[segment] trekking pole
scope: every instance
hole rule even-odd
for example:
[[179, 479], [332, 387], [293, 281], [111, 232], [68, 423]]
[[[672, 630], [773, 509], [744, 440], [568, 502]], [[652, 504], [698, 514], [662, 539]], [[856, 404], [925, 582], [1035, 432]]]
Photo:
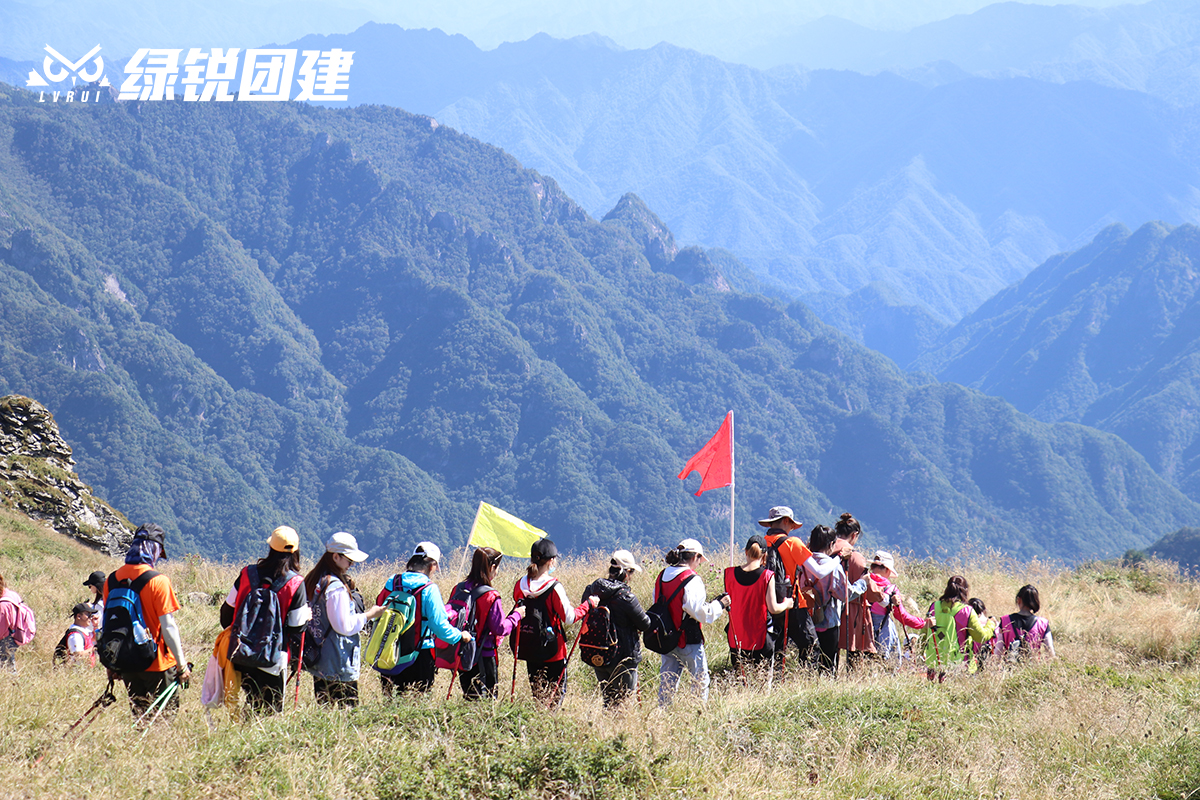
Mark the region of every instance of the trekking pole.
[[586, 630], [587, 624], [586, 614], [579, 629], [566, 660], [563, 670], [556, 684], [555, 691], [553, 696], [556, 703], [562, 701], [559, 697], [559, 692], [566, 675], [569, 665], [582, 634]]
[[134, 727], [139, 726], [151, 713], [168, 695], [173, 693], [173, 688], [176, 684], [171, 682], [155, 699], [147, 708], [143, 713], [134, 723]]
[[513, 654], [513, 660], [512, 679], [510, 691], [510, 702], [515, 701], [515, 688], [518, 658], [519, 654], [519, 644], [521, 625], [519, 621], [514, 635]]
[[[171, 683], [160, 697], [161, 702], [156, 701], [158, 707], [153, 716], [143, 729], [140, 739], [145, 737], [152, 726], [158, 719], [170, 700], [181, 685], [176, 681]], [[150, 708], [154, 708], [153, 704]]]
[[448, 702], [451, 697], [452, 692], [453, 688], [458, 672], [457, 667], [452, 668], [452, 673], [451, 680], [448, 687], [447, 694], [445, 700]]
[[936, 664], [939, 675], [942, 673], [942, 664], [940, 654], [940, 649], [938, 641], [939, 636], [939, 632], [937, 628], [935, 617], [928, 617], [927, 621], [931, 630], [931, 635], [934, 644]]
[[297, 661], [296, 672], [294, 678], [295, 683], [294, 692], [294, 710], [298, 710], [298, 705], [300, 685], [300, 673], [303, 662], [303, 658], [306, 629], [301, 632], [299, 657]]
[[[76, 734], [72, 740], [78, 739], [99, 716], [111, 705], [116, 702], [117, 697], [113, 694], [114, 680], [110, 679], [105, 690], [96, 700], [63, 734], [59, 741], [66, 740], [75, 730]], [[33, 765], [38, 766], [47, 755], [49, 747], [38, 756]]]

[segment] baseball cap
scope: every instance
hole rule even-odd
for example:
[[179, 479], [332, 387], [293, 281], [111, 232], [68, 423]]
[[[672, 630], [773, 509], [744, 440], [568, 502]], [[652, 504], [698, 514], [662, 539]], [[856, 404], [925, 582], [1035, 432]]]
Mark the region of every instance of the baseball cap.
[[162, 527], [153, 523], [142, 524], [135, 532], [134, 537], [135, 540], [140, 539], [155, 542], [160, 546], [161, 551], [160, 558], [168, 558], [165, 548], [165, 533]]
[[84, 602], [76, 603], [72, 610], [70, 616], [74, 616], [80, 614], [85, 614], [89, 616], [95, 613], [95, 608], [90, 604]]
[[531, 554], [530, 559], [535, 563], [542, 563], [558, 556], [558, 552], [555, 543], [548, 537], [543, 537], [534, 542], [531, 548]]
[[369, 555], [359, 549], [355, 537], [347, 532], [335, 532], [326, 543], [326, 552], [340, 554], [357, 563], [364, 561]]
[[267, 541], [271, 549], [280, 552], [296, 552], [299, 548], [299, 541], [297, 532], [292, 528], [288, 526], [280, 526], [275, 529]]
[[641, 568], [637, 563], [633, 556], [628, 550], [621, 549], [613, 552], [610, 561], [611, 565], [618, 567], [623, 570], [640, 572]]
[[90, 587], [103, 588], [103, 587], [107, 578], [106, 572], [100, 570], [96, 570], [89, 575], [82, 585], [86, 587]]
[[681, 540], [677, 548], [686, 552], [697, 554], [701, 560], [707, 560], [704, 554], [702, 545], [696, 540], [692, 538]]
[[754, 544], [758, 544], [761, 550], [765, 553], [770, 547], [770, 546], [762, 534], [753, 534], [748, 540], [744, 549], [749, 549]]
[[419, 555], [440, 563], [442, 555], [439, 547], [431, 542], [424, 541], [419, 543], [414, 550], [413, 556]]
[[796, 523], [792, 508], [784, 506], [777, 506], [770, 509], [766, 518], [758, 521], [761, 526], [768, 527], [786, 518]]

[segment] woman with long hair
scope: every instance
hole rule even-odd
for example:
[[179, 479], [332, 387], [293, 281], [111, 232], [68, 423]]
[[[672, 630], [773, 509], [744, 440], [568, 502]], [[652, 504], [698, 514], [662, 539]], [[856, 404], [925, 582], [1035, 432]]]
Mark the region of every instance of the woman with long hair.
[[378, 605], [364, 611], [364, 602], [348, 572], [351, 566], [365, 560], [369, 555], [359, 549], [355, 537], [347, 532], [336, 532], [327, 540], [325, 552], [303, 580], [313, 617], [308, 626], [306, 650], [311, 647], [320, 653], [316, 662], [305, 668], [313, 675], [315, 700], [321, 705], [356, 706], [358, 701], [358, 681], [360, 676], [361, 632], [366, 624], [380, 615], [384, 609]]
[[685, 669], [691, 674], [696, 696], [707, 702], [710, 678], [701, 625], [715, 623], [732, 602], [726, 593], [711, 601], [706, 601], [706, 593], [703, 581], [697, 572], [706, 560], [702, 546], [697, 540], [689, 538], [682, 541], [665, 555], [666, 567], [656, 579], [653, 599], [656, 604], [664, 596], [669, 601], [672, 620], [680, 631], [679, 643], [675, 648], [662, 656], [660, 668], [659, 706], [667, 706], [672, 702], [680, 677]]
[[275, 593], [283, 617], [284, 641], [272, 663], [257, 667], [239, 662], [257, 643], [240, 641], [236, 629], [231, 636], [230, 660], [241, 674], [248, 706], [253, 710], [282, 712], [289, 658], [299, 659], [300, 637], [311, 617], [304, 581], [300, 575], [300, 548], [297, 531], [287, 526], [280, 526], [274, 530], [267, 541], [269, 548], [266, 556], [243, 569], [221, 608], [220, 618], [223, 628], [233, 625], [248, 598], [261, 596], [260, 589], [267, 588]]
[[473, 554], [471, 566], [466, 579], [455, 586], [451, 593], [450, 606], [460, 608], [460, 614], [470, 614], [470, 604], [474, 605], [476, 628], [472, 632], [476, 638], [478, 653], [476, 662], [471, 668], [462, 670], [458, 675], [464, 699], [475, 700], [494, 697], [499, 677], [497, 650], [499, 640], [509, 635], [519, 624], [526, 610], [519, 605], [507, 617], [503, 613], [501, 599], [498, 591], [493, 586], [503, 555], [492, 547], [478, 547]]

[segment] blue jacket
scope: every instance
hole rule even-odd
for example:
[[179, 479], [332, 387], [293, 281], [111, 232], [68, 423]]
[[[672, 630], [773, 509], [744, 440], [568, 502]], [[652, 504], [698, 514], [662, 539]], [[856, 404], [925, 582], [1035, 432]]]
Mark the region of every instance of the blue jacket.
[[[421, 649], [426, 650], [433, 649], [435, 636], [445, 642], [456, 643], [462, 638], [462, 632], [450, 623], [438, 586], [430, 582], [429, 577], [422, 573], [406, 572], [401, 575], [401, 588], [411, 593], [425, 584], [430, 584], [420, 595], [422, 604], [421, 611], [422, 616]], [[381, 599], [394, 590], [395, 575], [386, 582]]]

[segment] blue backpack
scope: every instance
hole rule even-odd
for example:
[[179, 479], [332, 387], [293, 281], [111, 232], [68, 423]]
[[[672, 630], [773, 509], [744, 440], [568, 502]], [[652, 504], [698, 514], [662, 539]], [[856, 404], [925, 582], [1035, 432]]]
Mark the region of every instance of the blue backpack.
[[140, 596], [141, 590], [160, 573], [148, 570], [134, 580], [117, 580], [115, 572], [109, 575], [107, 581], [108, 596], [105, 605], [100, 638], [96, 646], [100, 663], [105, 667], [118, 673], [141, 672], [149, 668], [157, 656], [158, 644], [147, 628]]

